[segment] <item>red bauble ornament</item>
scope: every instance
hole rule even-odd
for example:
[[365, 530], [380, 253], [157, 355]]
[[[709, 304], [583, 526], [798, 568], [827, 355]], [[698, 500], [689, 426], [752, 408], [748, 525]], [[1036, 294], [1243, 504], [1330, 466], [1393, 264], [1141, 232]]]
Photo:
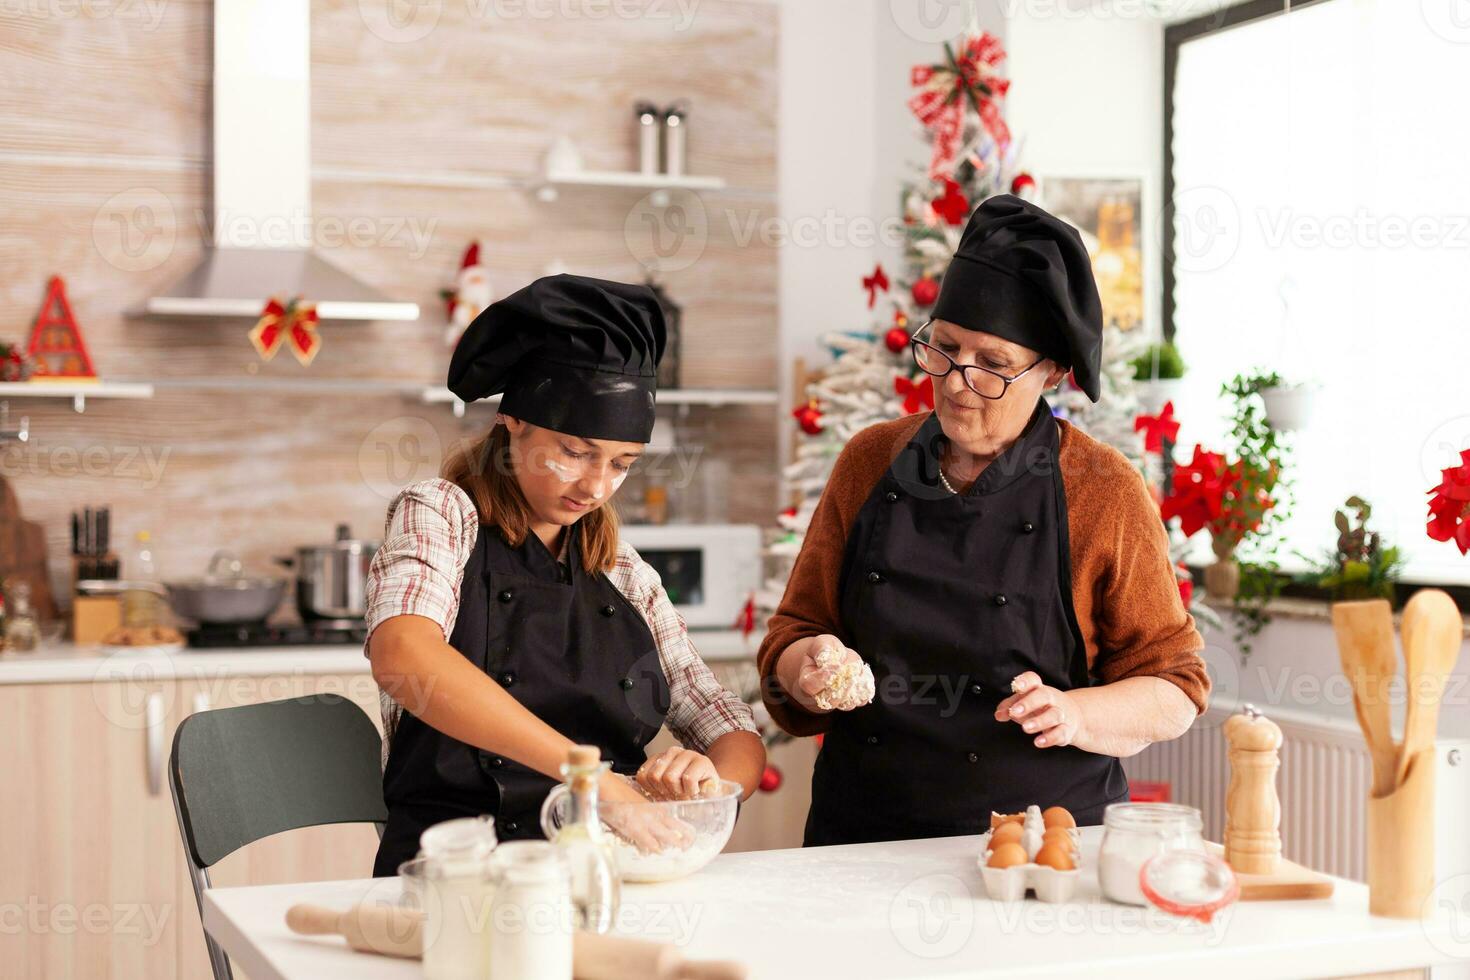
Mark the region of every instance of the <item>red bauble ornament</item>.
[[792, 413], [803, 432], [809, 435], [816, 435], [824, 431], [821, 422], [821, 413], [814, 403], [809, 403], [795, 409]]
[[1034, 202], [1037, 196], [1037, 185], [1033, 176], [1026, 172], [1021, 172], [1014, 177], [1011, 184], [1011, 193], [1024, 200]]
[[915, 303], [922, 307], [930, 306], [937, 300], [939, 292], [939, 283], [931, 277], [923, 276], [912, 284], [911, 294]]
[[889, 351], [896, 354], [902, 352], [909, 342], [910, 337], [906, 330], [900, 327], [894, 327], [885, 334], [885, 345]]
[[773, 792], [781, 787], [783, 780], [783, 774], [775, 765], [767, 765], [760, 778], [758, 785], [761, 792]]

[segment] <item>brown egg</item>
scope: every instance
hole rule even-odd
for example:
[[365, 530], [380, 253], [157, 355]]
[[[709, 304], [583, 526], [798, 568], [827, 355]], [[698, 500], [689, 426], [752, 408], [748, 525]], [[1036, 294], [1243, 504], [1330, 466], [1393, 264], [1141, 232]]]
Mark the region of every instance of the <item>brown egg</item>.
[[1075, 866], [1070, 847], [1053, 842], [1043, 844], [1034, 859], [1037, 864], [1051, 867], [1058, 870], [1073, 870]]
[[1025, 849], [1021, 844], [1014, 842], [1006, 842], [993, 849], [987, 865], [996, 868], [1006, 868], [1027, 863], [1027, 857]]
[[993, 830], [989, 842], [992, 849], [1003, 843], [1020, 842], [1023, 835], [1023, 827], [1021, 823], [1009, 822], [1000, 825]]
[[1042, 834], [1042, 843], [1057, 843], [1069, 849], [1075, 846], [1071, 831], [1067, 828], [1059, 826], [1045, 828]]
[[998, 826], [1007, 823], [1011, 823], [1022, 824], [1024, 819], [1024, 813], [1008, 814], [1000, 814], [992, 812], [990, 820], [990, 826], [992, 830]]
[[1053, 806], [1042, 812], [1043, 825], [1048, 828], [1055, 827], [1071, 828], [1076, 826], [1075, 820], [1069, 811], [1059, 806]]

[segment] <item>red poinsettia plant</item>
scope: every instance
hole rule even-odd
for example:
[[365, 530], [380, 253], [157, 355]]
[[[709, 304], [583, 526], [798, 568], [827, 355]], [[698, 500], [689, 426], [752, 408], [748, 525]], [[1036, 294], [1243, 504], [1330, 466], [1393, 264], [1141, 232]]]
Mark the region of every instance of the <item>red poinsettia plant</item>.
[[1430, 495], [1427, 534], [1432, 540], [1448, 542], [1452, 540], [1463, 554], [1470, 553], [1470, 448], [1460, 452], [1460, 465], [1443, 469], [1440, 483], [1428, 491]]

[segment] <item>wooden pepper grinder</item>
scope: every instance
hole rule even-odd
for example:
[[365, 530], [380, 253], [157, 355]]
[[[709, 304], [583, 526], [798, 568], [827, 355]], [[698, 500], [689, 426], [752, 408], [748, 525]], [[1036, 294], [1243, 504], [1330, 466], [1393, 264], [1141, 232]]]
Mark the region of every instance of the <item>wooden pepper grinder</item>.
[[1226, 798], [1226, 823], [1224, 835], [1225, 860], [1235, 871], [1245, 874], [1275, 874], [1281, 861], [1280, 802], [1276, 787], [1276, 776], [1280, 765], [1279, 750], [1283, 740], [1280, 728], [1248, 703], [1224, 724], [1224, 733], [1229, 745], [1228, 756], [1232, 771]]

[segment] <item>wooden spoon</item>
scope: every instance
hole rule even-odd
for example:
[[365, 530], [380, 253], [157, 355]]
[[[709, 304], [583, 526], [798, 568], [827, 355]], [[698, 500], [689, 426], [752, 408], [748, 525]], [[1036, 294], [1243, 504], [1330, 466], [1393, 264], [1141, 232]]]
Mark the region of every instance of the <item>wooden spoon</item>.
[[1342, 668], [1353, 689], [1355, 708], [1372, 762], [1374, 796], [1385, 796], [1394, 789], [1399, 752], [1392, 735], [1388, 683], [1397, 672], [1397, 655], [1391, 607], [1386, 599], [1334, 602], [1331, 611]]
[[1436, 737], [1438, 714], [1447, 676], [1453, 669], [1459, 654], [1463, 636], [1463, 621], [1456, 603], [1444, 592], [1435, 588], [1417, 591], [1405, 607], [1401, 628], [1406, 662], [1407, 700], [1405, 735], [1398, 762], [1396, 784], [1402, 784], [1414, 756], [1432, 745]]

